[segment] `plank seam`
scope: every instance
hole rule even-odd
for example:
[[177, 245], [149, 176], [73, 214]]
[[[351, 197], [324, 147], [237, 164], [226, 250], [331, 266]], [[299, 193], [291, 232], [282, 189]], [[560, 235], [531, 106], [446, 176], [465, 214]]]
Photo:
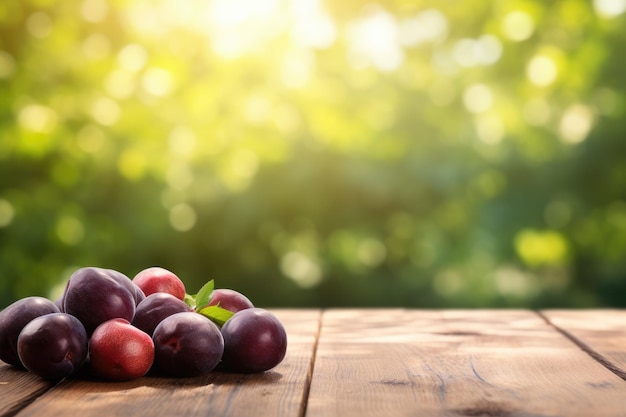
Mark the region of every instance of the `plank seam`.
[[578, 338], [566, 330], [560, 327], [551, 321], [549, 317], [544, 314], [540, 311], [536, 312], [545, 322], [572, 342], [593, 359], [620, 378], [626, 382], [626, 373], [618, 367], [614, 365], [611, 361]]
[[6, 409], [7, 410], [0, 411], [0, 417], [14, 417], [20, 413], [43, 395], [50, 391], [58, 385], [64, 379], [48, 386], [43, 387], [34, 392], [30, 395], [22, 399]]
[[312, 382], [318, 347], [320, 338], [324, 314], [324, 310], [321, 310], [318, 321], [318, 325], [317, 330], [315, 334], [315, 340], [313, 344], [311, 358], [307, 377], [303, 393], [302, 403], [300, 412], [299, 416], [304, 417], [307, 412], [308, 403]]

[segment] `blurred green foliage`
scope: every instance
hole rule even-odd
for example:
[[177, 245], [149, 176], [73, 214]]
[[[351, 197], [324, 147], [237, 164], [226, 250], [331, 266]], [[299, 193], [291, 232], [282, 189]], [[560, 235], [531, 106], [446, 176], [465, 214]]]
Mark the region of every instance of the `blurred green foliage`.
[[160, 265], [178, 273], [192, 293], [208, 280], [245, 292], [258, 306], [370, 306], [459, 307], [626, 306], [626, 55], [626, 0], [518, 0], [503, 2], [464, 0], [452, 2], [419, 1], [217, 0], [86, 0], [82, 1], [6, 0], [0, 3], [0, 308], [25, 295], [57, 295], [74, 269], [87, 265], [111, 267], [131, 276], [147, 266]]

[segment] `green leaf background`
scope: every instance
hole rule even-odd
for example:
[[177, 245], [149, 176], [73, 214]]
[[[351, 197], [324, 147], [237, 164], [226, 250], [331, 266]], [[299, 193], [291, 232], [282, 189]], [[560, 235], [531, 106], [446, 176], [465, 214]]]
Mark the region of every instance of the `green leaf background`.
[[79, 266], [94, 265], [116, 269], [130, 276], [154, 264], [175, 271], [192, 291], [214, 276], [221, 287], [237, 289], [261, 306], [560, 307], [625, 306], [626, 272], [626, 90], [625, 63], [626, 17], [624, 1], [423, 1], [243, 1], [92, 0], [57, 2], [46, 0], [7, 0], [0, 3], [0, 308], [27, 294], [57, 297], [70, 274]]

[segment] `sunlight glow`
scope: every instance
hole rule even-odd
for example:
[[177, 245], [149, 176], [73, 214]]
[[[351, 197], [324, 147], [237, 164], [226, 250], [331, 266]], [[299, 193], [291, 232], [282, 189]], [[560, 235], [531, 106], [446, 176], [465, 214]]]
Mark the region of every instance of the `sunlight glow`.
[[398, 42], [398, 25], [394, 16], [380, 7], [367, 7], [364, 12], [364, 16], [351, 24], [348, 30], [349, 46], [349, 58], [352, 65], [356, 68], [363, 68], [372, 66], [382, 71], [392, 71], [399, 67], [404, 61], [404, 52]]
[[288, 278], [292, 280], [298, 285], [303, 288], [310, 288], [319, 284], [322, 279], [322, 271], [320, 267], [313, 259], [301, 252], [297, 251], [290, 251], [283, 256], [280, 263], [280, 269]]
[[475, 50], [475, 43], [473, 39], [465, 38], [456, 42], [453, 49], [453, 56], [455, 60], [460, 66], [467, 67], [471, 67], [477, 65]]
[[534, 19], [527, 13], [522, 11], [517, 10], [512, 12], [511, 12], [505, 16], [502, 22], [502, 30], [505, 36], [511, 40], [518, 42], [528, 39], [533, 34], [535, 27]]
[[293, 17], [293, 21], [291, 31], [295, 44], [304, 46], [323, 49], [332, 45], [337, 36], [337, 29], [333, 21], [327, 13], [322, 10], [319, 0], [294, 0], [291, 5], [291, 10]]
[[566, 143], [573, 144], [579, 143], [585, 140], [590, 131], [593, 126], [594, 119], [594, 115], [591, 109], [587, 106], [580, 104], [574, 104], [566, 109], [560, 121], [559, 128], [559, 132], [561, 140]]
[[113, 97], [117, 99], [122, 99], [130, 97], [135, 90], [136, 83], [133, 74], [126, 71], [119, 70], [115, 70], [107, 76], [104, 85], [107, 92]]
[[185, 232], [193, 229], [196, 224], [197, 220], [197, 216], [196, 212], [193, 207], [186, 203], [180, 203], [173, 206], [169, 211], [169, 218], [170, 224], [174, 230], [181, 232]]
[[626, 12], [626, 0], [594, 0], [593, 3], [594, 8], [597, 14], [605, 18], [613, 18], [618, 16]]
[[267, 19], [279, 11], [280, 0], [214, 0], [211, 4], [211, 12], [213, 22], [220, 27], [225, 28], [233, 28], [240, 27], [257, 19]]
[[280, 74], [283, 84], [288, 87], [293, 88], [301, 88], [306, 86], [312, 78], [315, 65], [315, 57], [314, 53], [306, 49], [299, 49], [295, 50], [287, 51], [284, 56]]
[[45, 133], [49, 133], [57, 126], [57, 113], [49, 107], [37, 104], [31, 104], [24, 107], [19, 111], [18, 120], [21, 126], [26, 129], [34, 132]]
[[181, 156], [191, 156], [191, 155], [196, 147], [198, 141], [197, 136], [193, 130], [186, 126], [176, 126], [170, 133], [168, 140], [170, 152], [174, 155]]
[[119, 63], [122, 68], [128, 71], [132, 72], [136, 72], [142, 69], [145, 65], [148, 59], [148, 55], [145, 49], [141, 45], [134, 43], [125, 46], [119, 53], [117, 58]]
[[160, 97], [168, 95], [174, 87], [174, 79], [168, 70], [161, 68], [149, 68], [142, 78], [142, 85], [145, 90], [152, 95]]
[[531, 59], [527, 67], [527, 78], [534, 84], [541, 87], [549, 86], [551, 84], [555, 81], [558, 75], [558, 69], [557, 65], [553, 59], [544, 55], [537, 55]]
[[119, 104], [114, 100], [107, 97], [103, 97], [96, 100], [93, 104], [91, 108], [91, 115], [96, 121], [102, 125], [106, 126], [110, 126], [116, 123], [120, 117], [121, 111]]
[[484, 35], [477, 39], [464, 38], [456, 42], [453, 49], [453, 57], [458, 64], [463, 67], [472, 67], [480, 65], [488, 65], [493, 64], [499, 60], [502, 54], [502, 45], [498, 38], [492, 35]]
[[107, 17], [109, 10], [108, 2], [104, 0], [85, 0], [82, 4], [80, 10], [83, 18], [89, 22], [93, 23], [97, 23], [103, 21]]
[[83, 55], [87, 58], [91, 60], [98, 60], [107, 57], [111, 50], [111, 43], [108, 37], [101, 33], [93, 33], [83, 40], [81, 44], [81, 48]]
[[434, 9], [429, 9], [419, 13], [414, 17], [402, 19], [399, 23], [399, 40], [403, 45], [411, 47], [419, 45], [426, 42], [438, 42], [442, 41], [447, 37], [448, 31], [448, 22], [446, 16], [438, 10]]
[[493, 96], [490, 88], [483, 84], [475, 84], [468, 87], [464, 92], [463, 99], [466, 109], [473, 113], [482, 113], [490, 109], [493, 103]]
[[249, 51], [257, 49], [270, 39], [274, 38], [285, 30], [286, 23], [284, 10], [281, 9], [281, 0], [214, 0], [211, 4], [209, 15], [210, 35], [214, 51], [219, 55], [225, 58], [235, 58]]
[[264, 95], [251, 95], [244, 104], [243, 112], [247, 120], [254, 124], [262, 124], [269, 120], [273, 112], [272, 104]]

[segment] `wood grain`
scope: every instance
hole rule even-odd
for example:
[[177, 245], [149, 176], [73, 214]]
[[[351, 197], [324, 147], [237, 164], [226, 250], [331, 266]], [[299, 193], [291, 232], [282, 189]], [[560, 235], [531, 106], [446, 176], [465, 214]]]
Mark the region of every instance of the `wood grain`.
[[622, 378], [626, 380], [626, 311], [610, 309], [596, 309], [592, 310], [547, 310], [541, 312], [548, 321], [559, 329], [593, 357]]
[[21, 409], [33, 401], [39, 396], [54, 386], [55, 382], [46, 381], [22, 369], [17, 368], [0, 361], [0, 417], [9, 417], [14, 415]]
[[308, 403], [307, 417], [388, 416], [623, 416], [626, 409], [626, 383], [593, 359], [534, 312], [526, 311], [483, 311], [331, 310], [324, 313]]
[[306, 395], [308, 391], [315, 344], [318, 332], [320, 312], [316, 310], [272, 310], [285, 325], [288, 336], [288, 349], [285, 359], [274, 369], [263, 373], [246, 375], [214, 372], [205, 377], [176, 379], [153, 376], [122, 383], [114, 383], [94, 380], [91, 376], [75, 377], [65, 380], [20, 412], [17, 417], [64, 417], [71, 415], [84, 417], [119, 416], [147, 417], [164, 416], [206, 417], [221, 416], [235, 416], [250, 417], [276, 416], [295, 417], [303, 414]]

